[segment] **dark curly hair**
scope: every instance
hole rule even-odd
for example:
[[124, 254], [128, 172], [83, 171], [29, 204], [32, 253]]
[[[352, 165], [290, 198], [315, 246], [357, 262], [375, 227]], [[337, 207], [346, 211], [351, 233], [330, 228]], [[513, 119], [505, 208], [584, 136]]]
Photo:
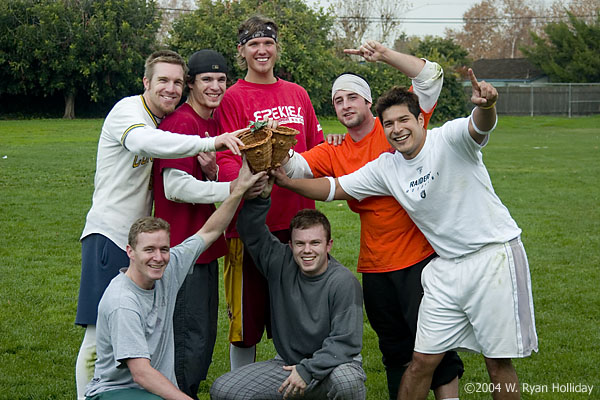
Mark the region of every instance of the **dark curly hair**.
[[414, 115], [417, 120], [421, 111], [417, 95], [403, 87], [394, 86], [379, 97], [376, 103], [375, 107], [377, 115], [381, 123], [383, 124], [382, 114], [389, 108], [396, 105], [407, 105], [409, 112]]

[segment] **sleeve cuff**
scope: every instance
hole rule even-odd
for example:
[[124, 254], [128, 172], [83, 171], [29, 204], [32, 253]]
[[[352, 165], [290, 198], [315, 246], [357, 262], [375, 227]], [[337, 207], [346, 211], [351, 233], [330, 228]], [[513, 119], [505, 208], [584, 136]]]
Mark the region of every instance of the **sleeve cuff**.
[[312, 376], [308, 371], [305, 366], [300, 363], [296, 365], [296, 370], [299, 375], [300, 375], [307, 385], [311, 383], [312, 379]]
[[422, 58], [425, 62], [424, 66], [420, 73], [415, 77], [412, 80], [420, 82], [425, 82], [432, 79], [437, 79], [442, 69], [437, 63], [431, 62], [429, 60]]
[[199, 137], [200, 143], [200, 147], [198, 151], [199, 152], [212, 152], [216, 151], [215, 143], [216, 139], [216, 137], [207, 137], [203, 138]]

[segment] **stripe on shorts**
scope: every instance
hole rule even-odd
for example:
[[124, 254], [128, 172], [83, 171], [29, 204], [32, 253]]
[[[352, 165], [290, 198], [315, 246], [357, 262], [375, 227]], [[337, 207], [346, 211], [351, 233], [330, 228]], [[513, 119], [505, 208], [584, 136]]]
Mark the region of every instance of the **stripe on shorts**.
[[532, 351], [538, 351], [538, 344], [535, 323], [530, 274], [528, 262], [523, 244], [518, 237], [505, 244], [505, 247], [509, 261], [513, 282], [515, 301], [517, 320], [517, 327], [520, 340], [519, 347], [519, 351], [522, 356], [529, 356]]

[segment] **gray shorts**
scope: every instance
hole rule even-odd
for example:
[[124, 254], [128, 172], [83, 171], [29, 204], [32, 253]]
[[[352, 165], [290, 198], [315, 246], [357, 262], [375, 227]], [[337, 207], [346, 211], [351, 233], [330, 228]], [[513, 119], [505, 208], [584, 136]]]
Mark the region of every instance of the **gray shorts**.
[[101, 298], [106, 288], [112, 279], [118, 274], [120, 269], [129, 266], [129, 259], [126, 252], [109, 239], [100, 234], [90, 234], [82, 239], [82, 262], [80, 286], [76, 318], [75, 323], [83, 326], [96, 324], [98, 305]]

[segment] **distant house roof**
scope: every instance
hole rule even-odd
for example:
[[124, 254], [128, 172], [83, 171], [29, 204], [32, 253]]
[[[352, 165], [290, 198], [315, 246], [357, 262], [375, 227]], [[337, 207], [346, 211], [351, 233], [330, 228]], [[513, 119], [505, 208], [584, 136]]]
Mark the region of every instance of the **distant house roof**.
[[540, 70], [524, 58], [514, 58], [512, 59], [481, 59], [474, 62], [472, 68], [478, 80], [497, 81], [507, 81], [532, 82], [540, 79], [546, 76], [544, 72]]

